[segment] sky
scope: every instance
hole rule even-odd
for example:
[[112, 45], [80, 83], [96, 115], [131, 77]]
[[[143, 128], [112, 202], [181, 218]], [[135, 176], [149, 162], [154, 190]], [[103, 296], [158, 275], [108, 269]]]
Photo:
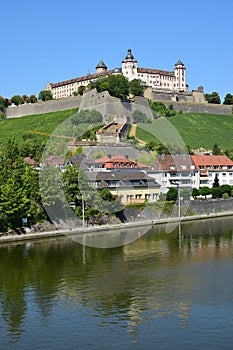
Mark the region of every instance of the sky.
[[194, 90], [203, 85], [205, 94], [217, 91], [220, 95], [222, 102], [227, 93], [233, 94], [233, 18], [233, 0], [182, 0], [176, 1], [172, 0], [164, 1], [148, 0], [131, 2], [122, 0], [114, 1], [42, 0], [38, 1], [20, 0], [8, 0], [1, 3], [1, 15], [0, 26], [1, 40], [0, 95], [5, 98], [9, 98], [16, 94], [37, 95], [44, 89], [47, 82], [53, 83], [85, 75], [89, 72], [95, 74], [95, 67], [102, 59], [110, 70], [120, 66], [127, 53], [127, 49], [130, 48], [140, 67], [173, 71], [175, 64], [179, 58], [185, 64], [187, 71], [187, 82], [190, 90]]

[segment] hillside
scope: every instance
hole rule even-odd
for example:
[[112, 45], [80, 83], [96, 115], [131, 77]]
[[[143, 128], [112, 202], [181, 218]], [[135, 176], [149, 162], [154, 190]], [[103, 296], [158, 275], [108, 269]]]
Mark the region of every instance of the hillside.
[[[77, 109], [72, 109], [70, 110], [62, 111], [43, 114], [35, 115], [31, 115], [23, 117], [18, 118], [4, 119], [0, 120], [0, 148], [4, 146], [9, 139], [15, 139], [19, 143], [21, 143], [26, 135], [28, 135], [28, 131], [38, 131], [47, 133], [51, 133], [55, 130], [57, 126], [77, 111]], [[38, 138], [45, 139], [49, 137], [39, 135]]]
[[[186, 145], [190, 145], [191, 148], [196, 149], [202, 147], [206, 149], [212, 149], [213, 145], [216, 143], [224, 150], [233, 148], [233, 116], [231, 115], [197, 114], [192, 113], [188, 114], [182, 114], [167, 118], [168, 120], [177, 130]], [[139, 139], [144, 140], [148, 142], [154, 140], [154, 137], [152, 136], [153, 132], [157, 127], [159, 121], [153, 121], [152, 124], [138, 124], [136, 135]]]
[[[171, 117], [167, 119], [177, 130], [186, 144], [195, 149], [201, 147], [208, 149], [212, 149], [213, 145], [217, 142], [220, 147], [224, 150], [233, 148], [233, 115], [197, 114], [189, 113], [191, 114], [182, 114]], [[19, 118], [6, 119], [0, 120], [0, 148], [6, 144], [7, 140], [14, 138], [17, 142], [21, 143], [30, 130], [51, 133], [55, 130], [57, 126], [77, 111], [77, 109], [72, 109], [70, 110], [62, 111], [36, 115], [32, 115]], [[154, 140], [153, 134], [153, 130], [155, 130], [158, 120], [151, 123], [153, 124], [138, 124], [136, 132], [136, 136], [140, 139], [147, 142]], [[40, 140], [45, 140], [46, 136], [37, 135], [33, 135]]]

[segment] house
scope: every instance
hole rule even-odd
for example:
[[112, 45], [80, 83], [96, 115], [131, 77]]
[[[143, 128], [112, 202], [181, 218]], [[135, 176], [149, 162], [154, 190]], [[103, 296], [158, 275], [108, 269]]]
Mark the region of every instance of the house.
[[160, 185], [152, 178], [145, 173], [141, 171], [119, 171], [105, 172], [102, 171], [98, 172], [87, 172], [89, 184], [97, 189], [101, 190], [107, 188], [111, 193], [113, 197], [121, 199], [122, 204], [136, 203], [148, 201], [149, 202], [154, 202], [158, 200], [160, 193]]
[[199, 186], [198, 177], [198, 170], [196, 169], [192, 159], [189, 155], [185, 154], [181, 155], [167, 155], [163, 154], [159, 155], [157, 161], [147, 170], [147, 174], [155, 179], [157, 183], [161, 186], [161, 193], [164, 194], [167, 192], [169, 187], [174, 187], [178, 185], [182, 188], [190, 189]]
[[226, 184], [233, 185], [233, 161], [225, 155], [192, 155], [191, 158], [195, 167], [198, 171], [199, 175], [199, 186], [196, 186], [197, 188], [205, 186], [212, 187], [216, 175], [218, 177], [220, 186]]
[[93, 163], [93, 161], [89, 159], [86, 155], [82, 154], [77, 154], [67, 160], [65, 163], [65, 166], [76, 166], [80, 169], [84, 170], [84, 171], [91, 167]]

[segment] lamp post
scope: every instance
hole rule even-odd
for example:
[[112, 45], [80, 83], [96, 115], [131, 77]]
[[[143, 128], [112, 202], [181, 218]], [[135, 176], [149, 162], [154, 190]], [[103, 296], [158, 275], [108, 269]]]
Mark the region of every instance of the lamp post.
[[82, 222], [84, 228], [85, 225], [85, 203], [82, 195], [81, 194], [82, 206]]

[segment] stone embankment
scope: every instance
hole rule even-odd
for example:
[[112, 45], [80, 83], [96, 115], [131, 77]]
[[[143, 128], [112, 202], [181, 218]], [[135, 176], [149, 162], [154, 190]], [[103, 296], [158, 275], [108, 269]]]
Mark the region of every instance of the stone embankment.
[[209, 213], [179, 217], [158, 218], [154, 220], [135, 219], [134, 221], [124, 223], [107, 225], [99, 226], [95, 226], [83, 227], [81, 223], [79, 227], [74, 228], [58, 229], [54, 226], [50, 226], [50, 230], [46, 231], [38, 229], [30, 232], [25, 230], [20, 232], [12, 232], [8, 234], [4, 234], [0, 235], [0, 243], [15, 242], [31, 240], [36, 240], [44, 238], [58, 237], [65, 236], [69, 237], [75, 240], [75, 237], [79, 237], [80, 235], [89, 236], [95, 236], [101, 234], [116, 233], [123, 229], [125, 230], [134, 228], [137, 229], [144, 228], [148, 227], [148, 230], [156, 226], [160, 225], [164, 225], [168, 224], [171, 225], [188, 222], [208, 220], [219, 218], [233, 217], [233, 210], [230, 211]]

